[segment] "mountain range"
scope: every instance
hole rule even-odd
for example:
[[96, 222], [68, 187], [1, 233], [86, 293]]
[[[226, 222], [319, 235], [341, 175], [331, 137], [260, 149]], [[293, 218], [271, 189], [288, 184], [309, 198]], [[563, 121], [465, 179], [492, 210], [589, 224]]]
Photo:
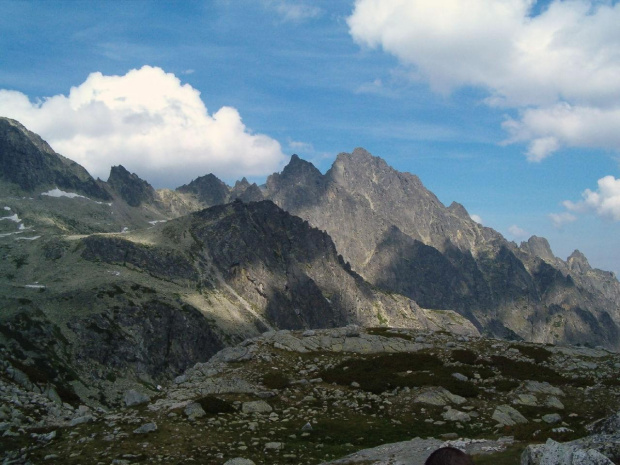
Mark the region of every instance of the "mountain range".
[[93, 179], [84, 168], [54, 152], [41, 138], [13, 120], [0, 118], [0, 226], [1, 282], [0, 344], [4, 355], [35, 378], [52, 382], [61, 397], [78, 397], [91, 403], [114, 404], [132, 382], [155, 386], [226, 347], [271, 330], [330, 328], [349, 325], [418, 328], [556, 344], [578, 344], [620, 349], [620, 285], [613, 273], [593, 269], [578, 250], [565, 260], [555, 257], [546, 239], [535, 236], [519, 245], [505, 239], [501, 234], [472, 220], [464, 207], [456, 202], [446, 207], [414, 175], [393, 170], [386, 162], [362, 149], [340, 154], [326, 174], [294, 154], [282, 172], [271, 175], [263, 186], [249, 183], [245, 178], [230, 187], [210, 173], [174, 190], [158, 190], [121, 166], [112, 167], [108, 180]]

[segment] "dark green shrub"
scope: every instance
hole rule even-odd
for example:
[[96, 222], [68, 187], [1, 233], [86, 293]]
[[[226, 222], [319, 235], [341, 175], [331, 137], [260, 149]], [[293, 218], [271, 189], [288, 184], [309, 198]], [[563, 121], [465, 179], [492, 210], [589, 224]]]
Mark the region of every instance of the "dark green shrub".
[[490, 362], [485, 362], [489, 365], [498, 368], [504, 376], [524, 380], [546, 381], [552, 383], [566, 383], [567, 379], [563, 377], [553, 369], [533, 363], [513, 360], [503, 356], [493, 355]]
[[355, 359], [343, 362], [333, 368], [321, 371], [320, 375], [323, 380], [329, 383], [336, 383], [342, 385], [349, 385], [354, 381], [360, 384], [360, 388], [377, 394], [396, 387], [403, 387], [407, 385], [405, 379], [414, 378], [410, 376], [400, 376], [408, 371], [416, 372], [425, 371], [436, 371], [443, 367], [442, 361], [435, 355], [424, 352], [415, 352], [413, 353], [400, 353], [388, 355], [382, 355], [366, 359]]
[[552, 352], [543, 347], [536, 346], [530, 345], [513, 345], [512, 347], [516, 348], [525, 356], [532, 359], [537, 363], [541, 363], [546, 361], [552, 356]]
[[200, 404], [204, 411], [208, 414], [231, 413], [236, 411], [233, 406], [230, 402], [221, 399], [214, 396], [206, 396], [196, 400], [196, 402]]
[[478, 358], [477, 354], [470, 350], [466, 349], [458, 349], [451, 352], [450, 356], [453, 361], [462, 363], [470, 365], [474, 365]]
[[516, 381], [507, 379], [502, 379], [497, 381], [496, 380], [495, 386], [496, 390], [502, 392], [508, 392], [516, 388], [520, 385], [520, 383]]
[[290, 385], [290, 379], [284, 375], [278, 372], [270, 372], [264, 375], [262, 383], [269, 389], [283, 389]]

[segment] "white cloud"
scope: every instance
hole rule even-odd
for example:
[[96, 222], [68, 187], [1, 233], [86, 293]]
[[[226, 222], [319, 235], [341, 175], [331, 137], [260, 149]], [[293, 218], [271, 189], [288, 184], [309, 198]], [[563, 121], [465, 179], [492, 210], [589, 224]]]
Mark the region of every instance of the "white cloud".
[[290, 2], [285, 0], [264, 0], [264, 4], [269, 8], [275, 10], [284, 22], [298, 22], [319, 17], [324, 12], [321, 8], [298, 1], [294, 2]]
[[605, 219], [616, 221], [620, 221], [620, 179], [617, 179], [612, 176], [606, 176], [598, 180], [598, 191], [593, 191], [587, 188], [582, 194], [583, 200], [576, 202], [566, 201], [562, 203], [568, 210], [577, 213], [587, 213], [592, 212]]
[[525, 239], [529, 237], [529, 234], [523, 229], [516, 225], [511, 225], [508, 229], [508, 233], [516, 240], [518, 240]]
[[510, 142], [525, 142], [530, 141], [527, 156], [530, 161], [539, 161], [556, 151], [562, 146], [577, 147], [597, 147], [607, 149], [620, 149], [620, 106], [608, 108], [598, 108], [590, 106], [573, 106], [567, 103], [559, 103], [555, 105], [543, 108], [530, 108], [521, 112], [519, 121], [511, 119], [504, 122], [503, 126], [511, 135]]
[[509, 120], [504, 126], [510, 134], [509, 142], [529, 142], [527, 156], [530, 161], [539, 161], [565, 146], [591, 147], [620, 149], [620, 137], [611, 128], [618, 127], [620, 118], [620, 2], [590, 0], [552, 1], [538, 14], [532, 14], [537, 0], [364, 0], [356, 0], [354, 11], [348, 20], [351, 36], [361, 45], [382, 49], [395, 56], [411, 70], [412, 76], [428, 81], [434, 90], [446, 93], [463, 86], [482, 87], [490, 94], [486, 104], [523, 109], [518, 120]]
[[23, 93], [0, 89], [0, 114], [16, 119], [49, 142], [56, 151], [80, 163], [93, 175], [106, 179], [112, 165], [121, 164], [157, 186], [175, 187], [196, 177], [211, 172], [224, 178], [265, 175], [279, 169], [286, 160], [279, 143], [266, 135], [254, 134], [245, 127], [237, 110], [232, 107], [223, 107], [210, 115], [197, 90], [186, 84], [182, 84], [177, 77], [156, 67], [146, 66], [129, 71], [125, 76], [105, 76], [98, 72], [90, 74], [84, 83], [70, 89], [69, 96], [57, 95], [32, 103]]
[[573, 222], [577, 220], [576, 216], [570, 213], [566, 212], [560, 213], [552, 213], [548, 215], [554, 226], [559, 229], [563, 227], [566, 224]]
[[477, 223], [482, 225], [483, 224], [483, 220], [482, 219], [479, 215], [475, 214], [471, 214], [470, 217], [471, 219]]

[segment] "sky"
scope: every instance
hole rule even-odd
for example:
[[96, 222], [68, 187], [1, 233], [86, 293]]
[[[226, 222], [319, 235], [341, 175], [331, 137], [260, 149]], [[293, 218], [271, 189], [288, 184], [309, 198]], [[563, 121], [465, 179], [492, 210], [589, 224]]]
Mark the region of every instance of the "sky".
[[282, 170], [294, 152], [325, 172], [338, 154], [361, 146], [399, 170], [413, 173], [448, 206], [453, 200], [463, 204], [473, 218], [518, 243], [534, 235], [547, 237], [555, 254], [565, 260], [574, 249], [583, 251], [595, 267], [620, 273], [620, 3], [616, 0], [223, 0], [174, 2], [153, 0], [38, 0], [0, 0], [0, 116], [13, 117], [48, 141], [56, 151], [82, 164], [94, 176], [106, 180], [111, 166], [121, 164], [158, 188], [174, 188], [210, 171], [230, 184], [244, 176], [261, 184], [269, 174]]

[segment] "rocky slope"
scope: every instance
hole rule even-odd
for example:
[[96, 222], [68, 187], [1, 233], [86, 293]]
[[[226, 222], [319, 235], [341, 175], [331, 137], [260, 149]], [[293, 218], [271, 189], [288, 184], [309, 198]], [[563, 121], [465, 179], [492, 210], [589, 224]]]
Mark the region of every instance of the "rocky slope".
[[88, 173], [85, 169], [78, 164], [54, 152], [52, 148], [37, 135], [29, 131], [17, 121], [0, 116], [0, 181], [3, 181], [2, 191], [15, 194], [40, 192], [56, 188], [69, 190], [101, 200], [109, 200], [110, 196]]
[[482, 331], [498, 336], [545, 342], [581, 343], [618, 348], [620, 343], [618, 328], [620, 323], [620, 285], [613, 274], [592, 269], [578, 251], [565, 262], [553, 256], [546, 240], [535, 237], [520, 247], [504, 239], [500, 234], [473, 221], [463, 207], [455, 202], [447, 208], [412, 174], [397, 172], [380, 159], [360, 148], [351, 154], [341, 153], [325, 176], [312, 165], [294, 156], [282, 173], [272, 175], [267, 182], [264, 195], [287, 211], [308, 220], [312, 225], [330, 234], [338, 250], [357, 273], [378, 287], [410, 297], [423, 307], [456, 310], [468, 318]]
[[421, 464], [433, 449], [448, 443], [474, 454], [476, 464], [518, 463], [522, 454], [528, 465], [541, 464], [540, 458], [554, 451], [572, 451], [564, 456], [602, 456], [617, 463], [620, 453], [617, 412], [620, 405], [620, 392], [616, 375], [620, 362], [619, 355], [607, 351], [499, 341], [444, 332], [348, 326], [336, 329], [268, 332], [221, 351], [205, 363], [198, 363], [170, 383], [157, 389], [146, 386], [124, 392], [122, 408], [105, 409], [65, 403], [33, 386], [23, 372], [0, 354], [0, 422], [0, 446], [6, 460], [18, 463], [136, 463], [275, 464]]
[[221, 348], [270, 329], [330, 328], [353, 323], [367, 326], [390, 325], [426, 329], [451, 329], [477, 335], [475, 327], [456, 313], [425, 310], [406, 297], [378, 292], [346, 267], [329, 236], [267, 201], [245, 204], [239, 201], [202, 211], [136, 232], [61, 237], [48, 236], [3, 245], [1, 270], [8, 278], [0, 288], [3, 313], [0, 319], [0, 343], [10, 358], [39, 373], [37, 379], [49, 383], [66, 398], [80, 397], [92, 405], [119, 403], [122, 390], [136, 382], [153, 386], [166, 381], [194, 363], [205, 360]]

